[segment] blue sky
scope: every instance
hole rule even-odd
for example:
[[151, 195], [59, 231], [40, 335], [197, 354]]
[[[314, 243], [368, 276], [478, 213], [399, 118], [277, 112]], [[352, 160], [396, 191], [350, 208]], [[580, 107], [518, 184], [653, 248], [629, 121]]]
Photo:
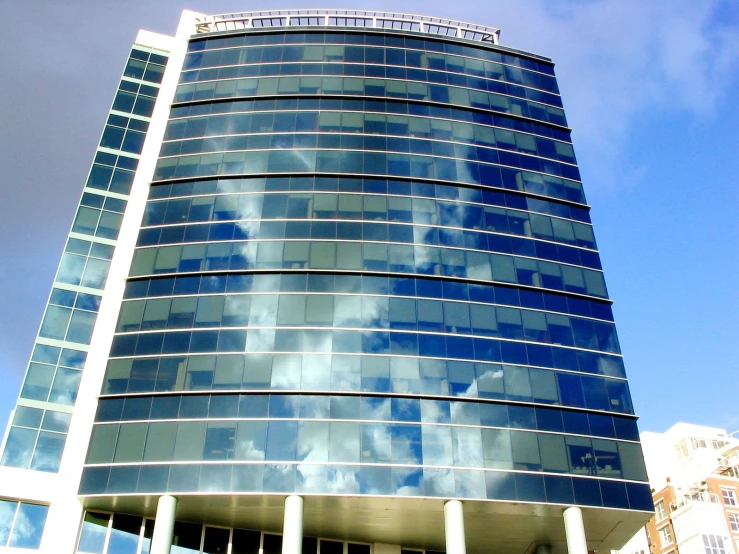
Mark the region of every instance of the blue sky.
[[[500, 27], [501, 44], [553, 57], [594, 222], [633, 395], [642, 430], [664, 431], [678, 420], [739, 430], [739, 334], [736, 321], [739, 310], [739, 225], [735, 206], [739, 204], [739, 3], [734, 0], [508, 0], [460, 3], [436, 0], [402, 2], [402, 11], [459, 19]], [[0, 14], [8, 22], [0, 38], [0, 72], [4, 82], [0, 100], [0, 310], [0, 429], [4, 428], [16, 397], [69, 226], [130, 45], [138, 28], [173, 34], [182, 8], [209, 13], [265, 9], [317, 7], [304, 0], [258, 2], [144, 1], [117, 2], [2, 0]], [[364, 0], [360, 3], [322, 2], [320, 6], [382, 10], [398, 9], [399, 2]]]

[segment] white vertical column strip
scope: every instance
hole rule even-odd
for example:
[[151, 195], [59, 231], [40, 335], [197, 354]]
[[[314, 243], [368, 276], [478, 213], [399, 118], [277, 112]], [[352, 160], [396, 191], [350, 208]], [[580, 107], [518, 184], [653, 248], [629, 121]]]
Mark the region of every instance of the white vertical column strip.
[[445, 536], [447, 554], [466, 554], [466, 548], [464, 524], [463, 507], [462, 503], [457, 500], [451, 500], [445, 503], [444, 508]]
[[150, 549], [150, 554], [170, 554], [173, 536], [177, 500], [174, 496], [164, 495], [159, 498], [158, 502], [155, 522]]
[[119, 234], [91, 341], [68, 434], [57, 482], [54, 489], [39, 553], [57, 554], [61, 552], [73, 552], [83, 509], [77, 495], [100, 392], [128, 273], [133, 256], [139, 228], [145, 208], [149, 187], [156, 165], [168, 118], [170, 106], [175, 93], [186, 52], [189, 37], [196, 32], [196, 18], [205, 15], [186, 10], [182, 14], [175, 37], [140, 31], [135, 43], [169, 52], [168, 61], [152, 115]]
[[571, 507], [564, 510], [563, 514], [568, 552], [570, 554], [587, 554], [588, 551], [581, 508], [575, 507]]
[[283, 527], [282, 554], [302, 554], [303, 524], [303, 497], [293, 495], [287, 497], [285, 501], [285, 505]]

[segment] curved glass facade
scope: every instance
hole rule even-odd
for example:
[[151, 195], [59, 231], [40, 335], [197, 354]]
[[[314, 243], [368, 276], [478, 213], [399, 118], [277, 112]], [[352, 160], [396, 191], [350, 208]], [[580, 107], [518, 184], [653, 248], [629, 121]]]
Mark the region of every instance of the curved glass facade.
[[330, 32], [280, 29], [191, 38], [150, 192], [116, 330], [80, 491], [81, 495], [279, 494], [438, 497], [652, 510], [652, 503], [624, 368], [590, 219], [551, 61], [454, 38], [418, 38], [391, 31], [349, 29]]

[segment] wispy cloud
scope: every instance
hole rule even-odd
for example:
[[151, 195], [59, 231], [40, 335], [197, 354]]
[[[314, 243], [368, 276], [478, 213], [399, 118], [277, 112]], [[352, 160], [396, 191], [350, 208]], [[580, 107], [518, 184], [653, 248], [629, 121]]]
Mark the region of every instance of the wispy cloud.
[[[608, 0], [552, 2], [544, 0], [520, 0], [495, 4], [485, 22], [502, 27], [502, 44], [548, 55], [555, 61], [557, 73], [579, 158], [592, 193], [638, 183], [645, 170], [638, 163], [625, 158], [628, 141], [639, 118], [668, 116], [675, 117], [684, 116], [687, 124], [716, 118], [727, 99], [727, 88], [739, 70], [739, 20], [735, 4], [720, 0], [654, 0], [647, 2]], [[470, 11], [465, 15], [480, 21], [480, 14]]]

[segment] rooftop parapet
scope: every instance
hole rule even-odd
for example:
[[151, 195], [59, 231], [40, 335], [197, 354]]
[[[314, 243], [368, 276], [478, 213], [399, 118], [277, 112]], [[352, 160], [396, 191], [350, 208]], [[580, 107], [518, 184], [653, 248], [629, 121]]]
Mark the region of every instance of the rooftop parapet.
[[500, 30], [496, 28], [459, 21], [405, 13], [331, 9], [310, 9], [306, 10], [281, 10], [246, 12], [203, 16], [196, 20], [196, 34], [247, 29], [298, 27], [388, 29], [466, 39], [495, 45], [499, 43]]

